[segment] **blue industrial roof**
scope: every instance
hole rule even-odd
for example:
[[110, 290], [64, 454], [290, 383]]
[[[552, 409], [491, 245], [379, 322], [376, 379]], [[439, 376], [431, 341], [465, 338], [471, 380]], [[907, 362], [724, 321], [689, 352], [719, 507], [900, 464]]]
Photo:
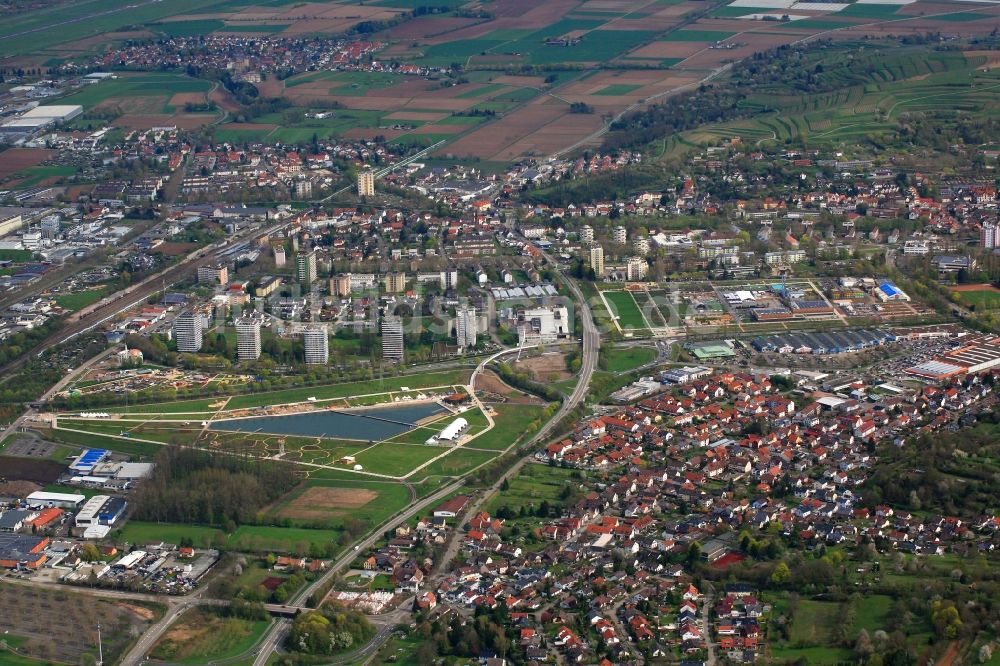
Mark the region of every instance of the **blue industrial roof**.
[[894, 296], [900, 293], [897, 287], [893, 283], [888, 281], [883, 281], [880, 285], [881, 290], [888, 296]]

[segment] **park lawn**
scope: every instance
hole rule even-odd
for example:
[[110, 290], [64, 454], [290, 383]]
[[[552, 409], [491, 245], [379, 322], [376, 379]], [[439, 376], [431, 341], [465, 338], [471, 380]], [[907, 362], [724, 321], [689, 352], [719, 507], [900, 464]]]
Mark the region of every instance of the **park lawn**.
[[355, 456], [356, 462], [364, 467], [364, 471], [398, 477], [406, 476], [418, 467], [439, 455], [448, 451], [445, 447], [391, 443], [380, 443]]
[[150, 656], [154, 659], [181, 664], [203, 664], [235, 657], [251, 649], [271, 624], [270, 620], [256, 621], [221, 617], [211, 609], [193, 608], [182, 614], [153, 648]]
[[541, 427], [541, 421], [533, 427], [528, 426], [541, 418], [545, 409], [544, 405], [503, 404], [493, 405], [497, 413], [493, 418], [495, 424], [494, 428], [464, 444], [469, 448], [501, 451], [507, 449], [512, 444], [529, 436]]
[[75, 312], [97, 302], [109, 292], [109, 288], [105, 287], [99, 287], [79, 292], [57, 296], [55, 300], [59, 307]]
[[466, 384], [471, 373], [468, 369], [435, 373], [425, 373], [322, 386], [287, 389], [232, 397], [226, 407], [227, 410], [242, 409], [305, 401], [310, 397], [315, 397], [319, 400], [328, 400], [353, 396], [401, 390], [401, 387], [420, 388], [458, 384]]
[[609, 305], [617, 315], [618, 323], [622, 329], [643, 329], [648, 327], [642, 314], [631, 293], [624, 291], [608, 291], [603, 294]]
[[608, 371], [621, 372], [629, 371], [653, 361], [657, 356], [656, 350], [647, 347], [611, 348], [606, 347], [601, 350], [602, 364]]
[[159, 453], [161, 446], [145, 442], [141, 442], [89, 432], [70, 431], [58, 428], [47, 432], [49, 436], [59, 442], [93, 448], [105, 448], [139, 458], [153, 458]]
[[226, 396], [216, 398], [187, 400], [131, 405], [126, 410], [123, 406], [119, 412], [123, 414], [168, 413], [172, 414], [179, 413], [207, 413], [216, 411], [210, 405], [225, 402]]
[[436, 476], [450, 476], [454, 477], [461, 476], [495, 458], [498, 454], [488, 451], [482, 451], [468, 450], [460, 448], [455, 450], [447, 456], [432, 463], [418, 472], [414, 478], [418, 479]]

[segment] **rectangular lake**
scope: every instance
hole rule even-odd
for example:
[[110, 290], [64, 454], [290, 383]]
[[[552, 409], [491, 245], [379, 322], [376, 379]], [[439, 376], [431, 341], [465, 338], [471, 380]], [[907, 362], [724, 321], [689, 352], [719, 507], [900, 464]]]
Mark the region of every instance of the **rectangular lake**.
[[404, 404], [359, 410], [322, 410], [284, 415], [239, 418], [213, 422], [208, 426], [211, 430], [295, 436], [320, 437], [366, 441], [380, 441], [414, 429], [421, 420], [445, 411], [439, 404], [431, 402], [415, 404]]

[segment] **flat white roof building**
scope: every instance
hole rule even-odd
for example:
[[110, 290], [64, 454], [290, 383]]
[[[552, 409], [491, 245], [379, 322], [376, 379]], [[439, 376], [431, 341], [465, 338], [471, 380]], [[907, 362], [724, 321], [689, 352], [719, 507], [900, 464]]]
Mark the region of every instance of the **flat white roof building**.
[[72, 119], [82, 114], [84, 108], [79, 105], [48, 105], [36, 107], [15, 118], [3, 123], [2, 127], [4, 131], [18, 131], [29, 132], [49, 126], [59, 122], [64, 122]]
[[27, 496], [27, 501], [31, 504], [40, 504], [50, 506], [65, 508], [76, 508], [82, 505], [86, 501], [86, 497], [81, 494], [47, 492], [39, 491], [34, 492]]
[[75, 521], [77, 527], [88, 527], [99, 522], [98, 516], [100, 510], [111, 497], [104, 495], [95, 495], [86, 502], [77, 515]]

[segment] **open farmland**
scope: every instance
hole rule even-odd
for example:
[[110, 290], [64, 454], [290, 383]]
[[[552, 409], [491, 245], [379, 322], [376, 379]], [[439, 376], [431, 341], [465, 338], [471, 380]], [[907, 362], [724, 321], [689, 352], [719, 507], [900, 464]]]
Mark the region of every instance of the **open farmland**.
[[[364, 22], [364, 35], [383, 44], [376, 60], [428, 67], [423, 76], [377, 71], [307, 71], [286, 79], [272, 76], [257, 85], [262, 97], [284, 96], [294, 108], [237, 123], [242, 108], [209, 82], [166, 73], [123, 73], [118, 80], [93, 85], [64, 100], [103, 113], [112, 110], [120, 127], [141, 129], [164, 124], [192, 129], [219, 122], [213, 133], [216, 141], [308, 144], [313, 138], [382, 139], [406, 146], [444, 141], [436, 156], [505, 162], [531, 156], [559, 154], [576, 147], [596, 146], [608, 122], [621, 114], [720, 77], [728, 64], [763, 50], [820, 36], [838, 41], [890, 34], [920, 34], [941, 30], [961, 36], [984, 35], [994, 29], [1000, 7], [972, 3], [917, 1], [907, 3], [889, 2], [805, 3], [792, 0], [731, 0], [706, 4], [689, 1], [632, 0], [619, 2], [559, 0], [545, 3], [511, 0], [484, 9], [475, 3], [452, 0], [436, 6], [443, 13], [414, 15], [415, 0], [384, 0], [362, 5], [340, 2], [295, 3], [283, 0], [259, 3], [194, 0], [121, 6], [108, 0], [91, 0], [83, 5], [67, 5], [11, 17], [0, 30], [0, 57], [10, 56], [9, 64], [50, 65], [98, 55], [108, 42], [176, 36], [227, 35], [287, 37], [348, 34]], [[853, 132], [842, 134], [836, 118], [823, 118], [823, 108], [789, 111], [790, 119], [735, 127], [749, 138], [782, 140], [805, 129], [830, 141], [880, 129], [878, 118], [851, 123]], [[63, 174], [24, 173], [21, 185], [51, 185]], [[216, 107], [212, 112], [185, 113], [184, 104], [204, 101], [207, 93]], [[920, 109], [925, 105], [905, 100], [889, 115]], [[306, 118], [307, 111], [333, 108], [324, 118]]]
[[147, 129], [154, 126], [173, 125], [190, 129], [208, 124], [217, 118], [219, 114], [209, 113], [187, 113], [184, 106], [188, 103], [205, 103], [211, 86], [209, 82], [179, 74], [161, 73], [125, 73], [112, 80], [101, 81], [60, 100], [64, 104], [77, 104], [84, 107], [85, 113], [91, 111], [112, 112], [118, 116], [114, 122], [120, 126], [139, 129]]

